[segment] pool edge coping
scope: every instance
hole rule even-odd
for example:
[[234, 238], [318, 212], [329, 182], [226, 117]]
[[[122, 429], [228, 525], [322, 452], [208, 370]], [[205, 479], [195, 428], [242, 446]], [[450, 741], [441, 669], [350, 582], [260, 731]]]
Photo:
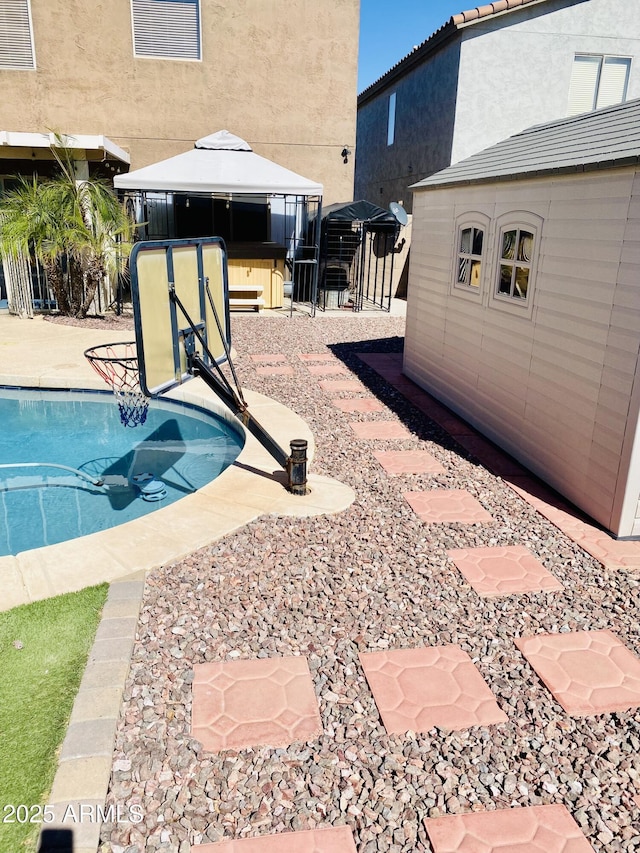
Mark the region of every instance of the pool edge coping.
[[[0, 558], [6, 581], [1, 611], [106, 581], [110, 583], [139, 570], [148, 571], [187, 556], [263, 515], [279, 515], [301, 517], [344, 511], [356, 497], [351, 488], [331, 478], [310, 474], [308, 478], [311, 490], [308, 496], [293, 496], [283, 488], [284, 476], [271, 456], [199, 379], [194, 379], [164, 395], [169, 400], [211, 411], [244, 435], [244, 446], [232, 464], [214, 480], [190, 495], [137, 519], [82, 537]], [[292, 437], [305, 438], [309, 444], [309, 458], [313, 458], [315, 446], [312, 433], [305, 421], [289, 408], [262, 394], [244, 390], [251, 411], [258, 411], [260, 421], [284, 447]], [[176, 529], [167, 534], [169, 519]], [[95, 390], [71, 386], [68, 390]]]

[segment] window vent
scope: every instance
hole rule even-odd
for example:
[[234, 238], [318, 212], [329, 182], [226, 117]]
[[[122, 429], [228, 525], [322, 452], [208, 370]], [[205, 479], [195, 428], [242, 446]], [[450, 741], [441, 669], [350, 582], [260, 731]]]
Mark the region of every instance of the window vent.
[[34, 53], [29, 0], [0, 0], [0, 70], [29, 70], [35, 68], [35, 57]]
[[199, 0], [132, 0], [132, 8], [134, 55], [140, 57], [192, 60], [201, 60], [200, 13]]

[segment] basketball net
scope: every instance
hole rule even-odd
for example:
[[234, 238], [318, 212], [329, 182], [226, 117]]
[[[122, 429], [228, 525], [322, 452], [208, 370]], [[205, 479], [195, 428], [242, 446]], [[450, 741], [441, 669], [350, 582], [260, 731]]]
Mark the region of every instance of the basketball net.
[[145, 423], [149, 405], [149, 398], [141, 391], [136, 342], [121, 342], [102, 345], [86, 350], [84, 354], [93, 368], [111, 388], [118, 406], [121, 421], [124, 426], [135, 427]]

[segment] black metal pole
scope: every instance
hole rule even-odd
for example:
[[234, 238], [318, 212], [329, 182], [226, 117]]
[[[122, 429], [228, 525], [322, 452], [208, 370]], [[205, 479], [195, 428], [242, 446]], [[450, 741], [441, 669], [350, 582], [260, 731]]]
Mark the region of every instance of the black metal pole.
[[307, 450], [308, 444], [307, 440], [301, 439], [293, 439], [290, 443], [291, 454], [289, 458], [287, 467], [288, 475], [288, 490], [292, 493], [298, 495], [303, 495], [307, 494]]

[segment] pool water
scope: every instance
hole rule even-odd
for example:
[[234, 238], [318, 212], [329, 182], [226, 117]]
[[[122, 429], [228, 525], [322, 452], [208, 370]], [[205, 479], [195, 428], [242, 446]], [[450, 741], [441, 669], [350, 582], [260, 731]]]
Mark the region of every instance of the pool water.
[[[0, 556], [49, 545], [116, 526], [168, 505], [212, 481], [238, 457], [244, 442], [240, 433], [222, 419], [205, 411], [162, 400], [152, 400], [145, 424], [134, 429], [123, 427], [112, 395], [87, 392], [60, 392], [0, 388]], [[154, 477], [152, 490], [167, 492], [160, 500], [144, 500], [142, 493], [144, 482], [138, 484], [132, 479], [141, 473]], [[104, 485], [96, 485], [90, 480], [104, 480]], [[14, 463], [30, 463], [19, 468]]]

